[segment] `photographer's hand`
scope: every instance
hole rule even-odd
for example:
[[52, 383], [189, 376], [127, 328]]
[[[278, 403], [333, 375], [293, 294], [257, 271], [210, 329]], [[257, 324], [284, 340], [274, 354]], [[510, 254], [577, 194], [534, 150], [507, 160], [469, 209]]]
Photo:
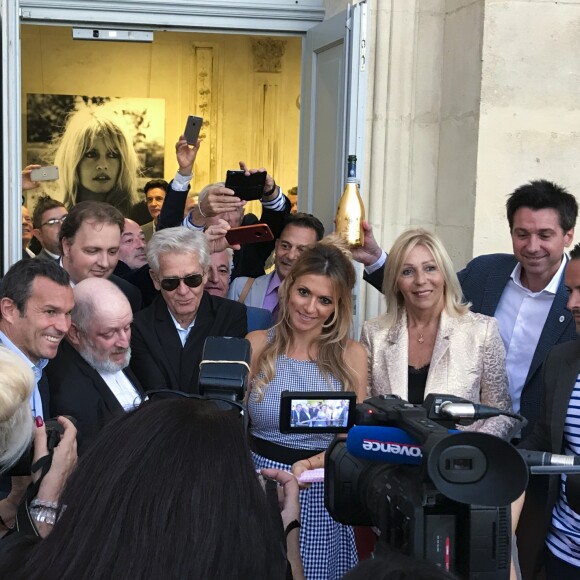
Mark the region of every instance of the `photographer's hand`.
[[[300, 518], [299, 489], [297, 480], [293, 475], [284, 470], [272, 469], [262, 469], [261, 472], [264, 477], [275, 480], [280, 484], [278, 491], [278, 496], [281, 513], [282, 522], [285, 529], [291, 522], [296, 521], [300, 522]], [[305, 577], [300, 552], [299, 535], [300, 537], [300, 527], [295, 527], [286, 534], [287, 548], [287, 557], [292, 569], [292, 574], [293, 580], [303, 580]]]
[[[41, 482], [36, 499], [45, 502], [58, 503], [61, 492], [77, 461], [77, 455], [76, 428], [70, 420], [64, 417], [58, 417], [57, 421], [63, 426], [64, 430], [59, 443], [54, 450], [51, 467]], [[33, 463], [48, 454], [46, 430], [44, 424], [36, 427], [34, 437], [34, 454]], [[52, 529], [51, 525], [37, 522], [36, 527], [41, 537], [45, 537]], [[34, 480], [38, 479], [40, 473], [36, 472], [32, 475]]]

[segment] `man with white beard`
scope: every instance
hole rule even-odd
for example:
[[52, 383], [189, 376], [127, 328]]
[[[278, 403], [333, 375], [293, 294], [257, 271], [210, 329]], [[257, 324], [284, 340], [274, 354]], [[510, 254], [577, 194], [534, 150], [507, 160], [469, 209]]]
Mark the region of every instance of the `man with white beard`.
[[71, 314], [72, 324], [56, 356], [46, 368], [50, 386], [50, 416], [69, 415], [77, 420], [79, 456], [84, 452], [106, 422], [124, 411], [129, 411], [139, 404], [143, 395], [143, 389], [129, 367], [132, 312], [129, 302], [121, 290], [113, 283], [103, 278], [86, 278], [74, 287], [75, 306]]

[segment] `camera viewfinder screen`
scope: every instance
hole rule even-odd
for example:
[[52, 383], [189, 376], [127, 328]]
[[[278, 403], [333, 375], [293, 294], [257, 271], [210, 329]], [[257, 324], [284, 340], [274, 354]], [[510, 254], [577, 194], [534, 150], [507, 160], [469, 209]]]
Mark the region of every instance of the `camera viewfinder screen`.
[[316, 429], [318, 428], [347, 427], [349, 418], [349, 399], [305, 399], [301, 400], [297, 399], [292, 399], [290, 418], [290, 427], [295, 428], [306, 429], [311, 428]]

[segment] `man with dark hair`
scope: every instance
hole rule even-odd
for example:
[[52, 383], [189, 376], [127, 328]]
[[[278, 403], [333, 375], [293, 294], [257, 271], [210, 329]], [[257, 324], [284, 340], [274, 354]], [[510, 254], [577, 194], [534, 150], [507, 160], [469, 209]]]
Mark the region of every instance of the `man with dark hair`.
[[53, 261], [27, 259], [15, 263], [4, 276], [0, 292], [0, 343], [21, 356], [30, 366], [34, 373], [36, 385], [31, 398], [31, 405], [34, 415], [42, 417], [49, 409], [49, 399], [48, 384], [43, 370], [49, 360], [55, 357], [59, 345], [70, 327], [70, 314], [75, 304], [68, 274]]
[[59, 237], [61, 226], [68, 213], [63, 203], [48, 196], [44, 195], [39, 198], [32, 215], [33, 234], [43, 249], [35, 256], [40, 259], [56, 261], [60, 258], [61, 252]]
[[242, 277], [237, 278], [231, 283], [228, 295], [230, 299], [240, 301], [248, 306], [267, 309], [276, 315], [278, 308], [278, 289], [296, 260], [305, 249], [312, 246], [324, 236], [324, 227], [318, 218], [306, 213], [294, 213], [287, 216], [285, 220], [285, 224], [280, 236], [276, 241], [275, 270], [258, 278]]
[[61, 227], [60, 238], [62, 253], [60, 264], [69, 273], [72, 285], [90, 277], [107, 278], [121, 289], [129, 301], [134, 313], [141, 308], [141, 296], [138, 288], [121, 278], [113, 274], [119, 258], [119, 251], [124, 225], [124, 218], [120, 211], [108, 203], [96, 201], [85, 201], [77, 204], [73, 207]]
[[[546, 483], [545, 478], [534, 477], [528, 490], [518, 528], [518, 545], [523, 578], [535, 578], [542, 565], [546, 566], [546, 577], [564, 580], [580, 578], [580, 515], [578, 511], [580, 484], [580, 474], [565, 476], [551, 475]], [[555, 454], [580, 455], [580, 341], [571, 341], [556, 346], [550, 350], [542, 367], [542, 404], [533, 432], [520, 443], [522, 448], [549, 452]], [[565, 272], [565, 286], [568, 293], [567, 306], [573, 317], [576, 332], [580, 335], [580, 243], [570, 253], [570, 259]], [[576, 495], [569, 490], [574, 486]]]
[[124, 221], [124, 226], [119, 253], [119, 260], [114, 273], [122, 277], [129, 272], [143, 267], [147, 263], [145, 250], [146, 246], [146, 242], [142, 227], [134, 221], [126, 217]]
[[67, 415], [74, 416], [77, 422], [79, 453], [84, 452], [106, 423], [123, 412], [131, 410], [141, 401], [143, 391], [138, 380], [129, 368], [132, 312], [128, 300], [116, 285], [107, 280], [98, 278], [88, 278], [73, 287], [75, 306], [72, 312], [72, 323], [56, 356], [47, 366], [46, 371], [50, 387], [50, 416]]
[[163, 179], [154, 179], [147, 182], [144, 186], [144, 192], [147, 209], [152, 219], [150, 222], [143, 224], [142, 229], [147, 243], [150, 240], [157, 227], [157, 223], [164, 201], [169, 184]]
[[[510, 390], [514, 411], [521, 413], [529, 422], [524, 434], [531, 432], [539, 410], [541, 394], [540, 366], [552, 346], [575, 339], [576, 335], [571, 314], [566, 308], [567, 295], [564, 285], [564, 272], [568, 260], [564, 251], [572, 242], [578, 210], [576, 199], [562, 187], [545, 180], [538, 180], [519, 187], [510, 195], [506, 204], [514, 254], [494, 254], [475, 257], [458, 275], [465, 299], [472, 303], [472, 311], [496, 317], [507, 353], [506, 362]], [[365, 280], [381, 290], [386, 255], [374, 240], [370, 226], [366, 224], [365, 247], [353, 251], [353, 256], [365, 265]]]

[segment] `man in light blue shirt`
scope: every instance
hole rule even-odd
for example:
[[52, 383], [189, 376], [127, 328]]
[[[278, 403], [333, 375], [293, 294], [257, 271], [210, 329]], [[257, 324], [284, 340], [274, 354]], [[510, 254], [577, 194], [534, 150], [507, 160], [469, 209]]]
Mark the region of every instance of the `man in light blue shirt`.
[[68, 274], [55, 262], [43, 260], [21, 260], [10, 268], [3, 279], [0, 294], [0, 343], [22, 357], [32, 369], [37, 383], [30, 400], [33, 415], [43, 417], [43, 413], [48, 411], [48, 384], [42, 372], [48, 361], [56, 356], [59, 344], [66, 334], [71, 324], [70, 314], [74, 305], [74, 298]]

